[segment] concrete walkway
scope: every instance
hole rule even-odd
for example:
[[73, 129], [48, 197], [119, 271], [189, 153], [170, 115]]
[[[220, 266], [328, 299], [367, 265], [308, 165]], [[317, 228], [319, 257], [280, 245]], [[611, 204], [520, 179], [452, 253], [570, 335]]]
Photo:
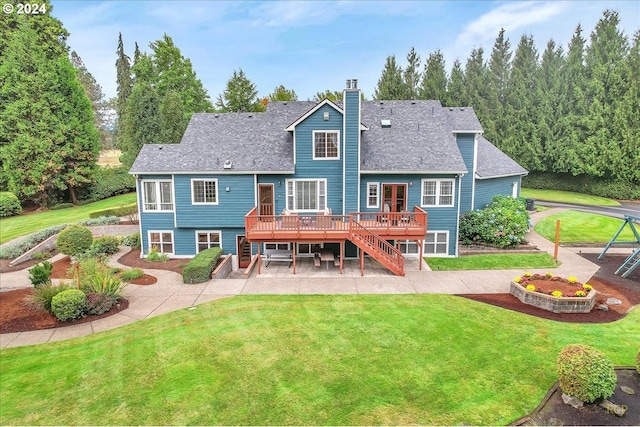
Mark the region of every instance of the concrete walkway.
[[[250, 278], [232, 278], [191, 285], [183, 284], [180, 274], [162, 270], [144, 270], [148, 274], [157, 277], [158, 283], [148, 286], [129, 285], [124, 293], [129, 302], [129, 307], [118, 314], [92, 322], [43, 330], [4, 334], [0, 334], [0, 348], [6, 348], [65, 340], [111, 329], [172, 311], [188, 308], [217, 299], [238, 295], [255, 294], [412, 294], [435, 293], [458, 294], [489, 293], [508, 293], [511, 279], [522, 273], [523, 269], [509, 270], [439, 271], [418, 270], [418, 258], [407, 258], [404, 277], [395, 276], [383, 269], [376, 268], [373, 262], [365, 270], [365, 275], [361, 278], [357, 261], [350, 262], [342, 276], [335, 268], [327, 270], [310, 268], [306, 274], [301, 263], [299, 274], [293, 275], [287, 265], [273, 263], [258, 277], [255, 271]], [[597, 270], [598, 266], [579, 256], [578, 252], [600, 252], [602, 248], [568, 248], [560, 247], [558, 257], [562, 264], [552, 272], [563, 277], [575, 276], [582, 282], [588, 281]], [[0, 287], [5, 289], [31, 287], [27, 269], [15, 272], [0, 274]], [[531, 230], [528, 236], [528, 241], [553, 255], [554, 245]], [[547, 211], [532, 214], [532, 221], [536, 222], [563, 209], [552, 209]], [[111, 266], [120, 266], [116, 261], [127, 249], [123, 249], [110, 260]], [[632, 249], [611, 249], [609, 253], [630, 253]], [[544, 273], [550, 269], [533, 269], [532, 272]]]

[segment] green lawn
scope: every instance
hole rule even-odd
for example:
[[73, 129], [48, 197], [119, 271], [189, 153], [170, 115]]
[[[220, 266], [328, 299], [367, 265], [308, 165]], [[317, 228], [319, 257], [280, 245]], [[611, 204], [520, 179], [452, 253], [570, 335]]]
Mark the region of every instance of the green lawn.
[[586, 194], [564, 191], [521, 188], [521, 197], [532, 198], [538, 200], [574, 204], [600, 206], [620, 206], [620, 203], [614, 200]]
[[246, 296], [229, 298], [145, 320], [132, 325], [70, 341], [0, 351], [2, 378], [0, 382], [0, 425], [254, 425], [504, 425], [532, 411], [557, 379], [554, 366], [558, 352], [568, 343], [590, 344], [610, 357], [615, 365], [633, 365], [640, 334], [640, 308], [633, 309], [625, 319], [609, 324], [571, 324], [545, 320], [450, 295], [337, 295], [333, 296]]
[[546, 253], [528, 253], [524, 254], [485, 254], [464, 256], [457, 258], [424, 258], [432, 270], [485, 270], [502, 269], [525, 268], [554, 268], [558, 265], [550, 254]]
[[51, 226], [77, 222], [88, 219], [91, 212], [120, 206], [136, 202], [136, 193], [131, 193], [113, 197], [85, 205], [69, 208], [22, 215], [6, 218], [0, 220], [0, 244], [11, 240], [15, 238], [29, 234]]
[[[550, 241], [555, 241], [555, 235], [556, 221], [561, 220], [560, 239], [560, 243], [608, 243], [613, 236], [622, 224], [622, 220], [601, 215], [593, 214], [577, 211], [568, 210], [550, 216], [539, 221], [535, 226], [535, 231]], [[628, 226], [627, 226], [617, 240], [620, 241], [636, 241], [635, 237]]]

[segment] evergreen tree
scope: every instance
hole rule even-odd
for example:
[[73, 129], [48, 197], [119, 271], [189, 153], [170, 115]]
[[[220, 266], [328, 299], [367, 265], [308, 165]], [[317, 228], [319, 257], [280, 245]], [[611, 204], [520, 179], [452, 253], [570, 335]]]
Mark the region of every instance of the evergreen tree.
[[118, 146], [121, 146], [121, 126], [125, 111], [127, 100], [131, 92], [133, 85], [130, 60], [124, 50], [123, 42], [121, 33], [119, 33], [118, 44], [116, 53], [117, 57], [116, 62], [116, 70], [117, 94], [116, 115], [117, 119], [116, 124], [116, 135]]
[[294, 90], [286, 89], [283, 85], [279, 85], [281, 86], [276, 87], [273, 92], [269, 96], [269, 101], [297, 101], [298, 98]]
[[541, 95], [537, 85], [538, 53], [532, 36], [524, 34], [521, 38], [515, 53], [509, 86], [506, 96], [505, 114], [507, 123], [509, 124], [506, 135], [501, 143], [503, 150], [512, 157], [520, 162], [530, 171], [545, 171], [545, 165], [542, 160], [543, 147], [537, 129], [540, 117], [539, 102]]
[[[470, 56], [466, 62], [464, 74], [465, 90], [465, 97], [467, 102], [474, 110], [483, 126], [487, 138], [491, 140], [493, 137], [493, 120], [494, 118], [491, 111], [488, 106], [487, 99], [489, 98], [488, 91], [490, 77], [483, 57], [484, 53], [483, 48], [476, 48], [471, 51]], [[500, 140], [495, 142], [500, 145]]]
[[126, 168], [130, 168], [142, 147], [146, 143], [157, 143], [162, 141], [162, 132], [160, 108], [160, 99], [156, 90], [151, 84], [145, 81], [138, 81], [134, 86], [128, 101], [124, 116], [121, 125], [121, 147], [122, 153], [120, 160]]
[[503, 27], [499, 33], [493, 47], [492, 53], [489, 61], [490, 83], [488, 90], [488, 97], [487, 101], [489, 110], [493, 112], [494, 122], [493, 138], [497, 141], [503, 140], [506, 136], [508, 124], [506, 120], [505, 110], [507, 87], [510, 78], [511, 58], [510, 43], [508, 38], [505, 38], [505, 31]]
[[452, 67], [452, 71], [447, 84], [447, 91], [445, 99], [442, 103], [445, 106], [468, 106], [470, 104], [466, 95], [464, 72], [460, 60], [456, 58]]
[[77, 73], [77, 77], [91, 102], [94, 116], [94, 124], [99, 133], [100, 139], [100, 146], [104, 148], [107, 146], [108, 133], [105, 128], [103, 115], [104, 105], [104, 96], [102, 89], [93, 76], [88, 70], [79, 55], [75, 51], [71, 51], [71, 61]]
[[425, 65], [422, 83], [420, 90], [420, 99], [438, 100], [442, 100], [446, 98], [446, 92], [447, 78], [445, 68], [445, 63], [442, 51], [438, 50], [435, 52], [430, 54]]
[[408, 91], [404, 82], [402, 69], [396, 63], [395, 55], [388, 56], [382, 74], [374, 91], [374, 98], [377, 100], [399, 100], [406, 99]]
[[419, 95], [420, 74], [419, 70], [421, 61], [413, 46], [407, 56], [407, 66], [403, 73], [404, 81], [407, 92], [402, 99], [418, 99]]
[[[43, 46], [41, 35], [30, 25], [30, 20], [23, 20], [10, 36], [0, 69], [0, 157], [9, 190], [15, 193], [22, 201], [29, 200], [39, 205], [44, 205], [59, 198], [62, 191], [68, 191], [72, 201], [76, 202], [75, 189], [92, 181], [99, 148], [99, 142], [90, 102], [65, 51], [52, 59], [49, 46]], [[58, 47], [58, 39], [53, 43]]]
[[172, 90], [166, 94], [164, 98], [161, 101], [159, 110], [161, 127], [159, 142], [166, 143], [179, 143], [186, 128], [184, 117], [183, 102], [178, 92]]
[[627, 91], [627, 69], [624, 65], [629, 49], [627, 39], [619, 29], [619, 17], [616, 11], [606, 10], [591, 34], [590, 43], [585, 52], [587, 86], [586, 95], [589, 101], [589, 111], [586, 124], [587, 132], [586, 144], [594, 155], [587, 160], [593, 161], [595, 175], [613, 177], [618, 179], [622, 178], [626, 172], [627, 166], [623, 157], [623, 138], [615, 123], [614, 119], [618, 108]]
[[234, 70], [232, 78], [228, 80], [226, 88], [222, 94], [218, 96], [218, 100], [216, 104], [223, 112], [258, 112], [264, 110], [263, 104], [257, 99], [257, 90], [255, 84], [250, 81], [245, 75], [242, 69], [238, 71]]

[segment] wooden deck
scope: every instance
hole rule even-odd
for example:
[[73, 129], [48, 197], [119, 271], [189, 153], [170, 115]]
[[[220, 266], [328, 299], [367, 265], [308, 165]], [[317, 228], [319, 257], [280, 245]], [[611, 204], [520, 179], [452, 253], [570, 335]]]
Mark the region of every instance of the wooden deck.
[[355, 213], [347, 215], [302, 214], [282, 215], [258, 215], [255, 207], [245, 216], [245, 230], [247, 239], [255, 242], [337, 241], [348, 240], [351, 236], [353, 221], [357, 221], [360, 225], [381, 237], [391, 240], [423, 240], [426, 233], [427, 225], [427, 213], [416, 206], [413, 212], [389, 213], [378, 212], [368, 213]]

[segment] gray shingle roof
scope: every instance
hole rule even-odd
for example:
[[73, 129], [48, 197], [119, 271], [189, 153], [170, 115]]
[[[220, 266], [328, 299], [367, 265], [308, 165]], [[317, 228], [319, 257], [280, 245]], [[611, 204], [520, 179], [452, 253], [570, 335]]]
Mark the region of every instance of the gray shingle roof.
[[480, 179], [495, 178], [495, 177], [517, 175], [525, 175], [529, 172], [483, 137], [481, 135], [478, 139], [477, 166], [476, 171], [476, 177]]
[[[292, 134], [284, 129], [318, 104], [307, 102], [271, 102], [265, 113], [199, 113], [193, 115], [180, 144], [145, 144], [131, 168], [130, 173], [183, 173], [194, 172], [273, 173], [294, 171]], [[483, 132], [479, 122], [471, 108], [443, 108], [438, 101], [364, 101], [362, 105], [362, 123], [370, 129], [361, 133], [361, 171], [410, 172], [414, 171], [455, 173], [468, 172], [455, 141], [454, 131]], [[479, 150], [477, 175], [482, 178], [504, 174], [503, 170], [513, 175], [527, 172], [483, 138], [483, 150]], [[381, 120], [390, 120], [391, 127], [381, 127]], [[231, 168], [224, 168], [227, 161], [231, 162]], [[481, 151], [489, 155], [481, 157]]]

